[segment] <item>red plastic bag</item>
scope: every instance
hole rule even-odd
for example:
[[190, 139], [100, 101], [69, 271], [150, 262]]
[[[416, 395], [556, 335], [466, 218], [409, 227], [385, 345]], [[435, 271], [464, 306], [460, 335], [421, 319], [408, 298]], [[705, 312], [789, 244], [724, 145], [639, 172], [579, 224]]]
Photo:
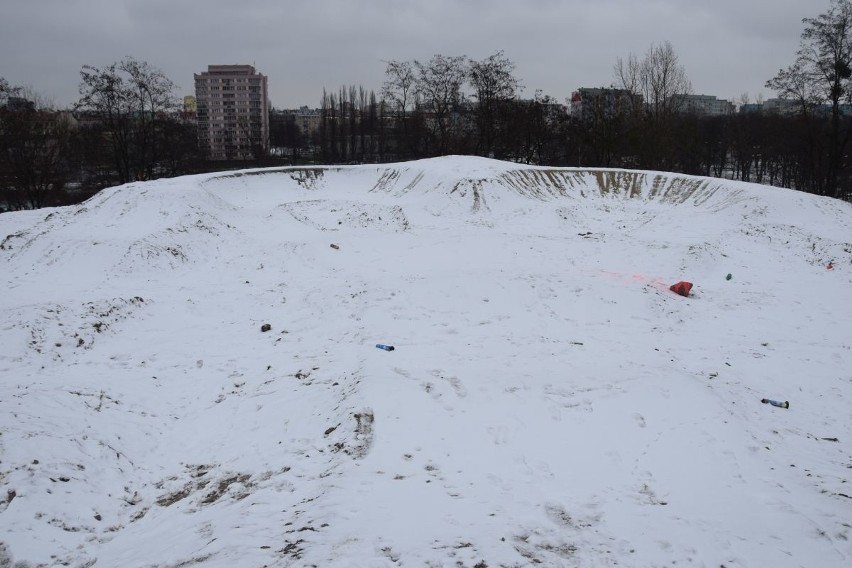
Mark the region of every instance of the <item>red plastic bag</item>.
[[677, 283], [670, 286], [670, 290], [682, 296], [687, 298], [693, 285], [692, 283], [685, 281], [681, 281]]

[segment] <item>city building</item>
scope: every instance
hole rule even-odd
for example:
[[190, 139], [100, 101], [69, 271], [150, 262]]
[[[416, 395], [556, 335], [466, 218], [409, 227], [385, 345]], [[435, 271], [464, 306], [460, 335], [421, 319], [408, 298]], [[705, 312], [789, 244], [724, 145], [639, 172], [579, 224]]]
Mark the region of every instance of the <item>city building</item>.
[[641, 97], [635, 97], [628, 90], [612, 88], [581, 88], [572, 93], [571, 99], [570, 114], [574, 120], [586, 122], [596, 119], [611, 118], [626, 113], [630, 110], [634, 100], [641, 106], [642, 102]]
[[[740, 113], [759, 113], [789, 116], [801, 114], [807, 109], [808, 114], [818, 117], [830, 117], [833, 111], [831, 104], [825, 103], [809, 102], [804, 106], [801, 100], [793, 99], [771, 98], [761, 103], [740, 105]], [[848, 103], [840, 103], [838, 106], [838, 111], [841, 116], [846, 117], [852, 116], [852, 106]]]
[[177, 118], [182, 122], [190, 124], [197, 124], [197, 101], [195, 96], [189, 95], [183, 97], [183, 102], [182, 106], [177, 114]]
[[207, 71], [194, 75], [199, 145], [211, 160], [243, 160], [257, 158], [268, 149], [269, 131], [267, 77], [259, 73], [250, 65], [209, 65]]
[[[571, 94], [571, 114], [573, 119], [584, 122], [595, 120], [606, 119], [625, 114], [634, 110], [632, 105], [637, 105], [635, 111], [645, 107], [642, 96], [632, 93], [628, 90], [613, 88], [581, 88]], [[714, 116], [732, 114], [735, 109], [734, 105], [728, 101], [707, 95], [674, 95], [680, 112], [689, 113], [705, 116]]]
[[6, 110], [16, 112], [31, 111], [35, 111], [35, 103], [23, 97], [13, 96], [8, 96], [0, 106]]
[[319, 131], [321, 119], [321, 109], [312, 109], [306, 106], [301, 106], [299, 109], [285, 110], [283, 112], [293, 117], [296, 124], [304, 136], [308, 137], [316, 135]]
[[738, 112], [741, 114], [760, 113], [763, 109], [763, 103], [744, 103], [739, 106]]
[[734, 114], [735, 107], [733, 103], [724, 99], [718, 99], [712, 95], [675, 95], [678, 100], [678, 111], [688, 114], [695, 114], [699, 116], [723, 116], [729, 114]]
[[776, 98], [772, 98], [763, 102], [760, 111], [767, 113], [774, 113], [784, 115], [791, 115], [799, 113], [801, 109], [801, 103], [797, 100]]
[[189, 95], [183, 97], [183, 113], [196, 114], [197, 112], [197, 100], [195, 96]]

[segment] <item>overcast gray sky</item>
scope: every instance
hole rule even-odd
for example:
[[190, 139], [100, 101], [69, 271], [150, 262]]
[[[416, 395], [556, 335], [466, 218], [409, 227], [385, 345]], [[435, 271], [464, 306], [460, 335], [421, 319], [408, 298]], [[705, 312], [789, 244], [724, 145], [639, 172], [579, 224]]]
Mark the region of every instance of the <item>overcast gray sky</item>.
[[434, 54], [482, 59], [500, 50], [517, 65], [515, 74], [526, 87], [522, 95], [531, 97], [537, 88], [562, 102], [577, 88], [607, 86], [614, 82], [613, 65], [632, 53], [642, 57], [652, 43], [671, 42], [696, 92], [734, 100], [742, 94], [775, 96], [763, 86], [779, 69], [793, 62], [803, 27], [802, 20], [828, 11], [828, 0], [0, 0], [0, 75], [14, 85], [25, 85], [62, 107], [77, 100], [80, 68], [85, 64], [102, 67], [129, 55], [158, 67], [178, 86], [177, 95], [193, 94], [193, 73], [204, 71], [209, 64], [250, 63], [269, 78], [270, 99], [277, 108], [319, 105], [323, 87], [335, 91], [342, 85], [358, 85], [380, 92], [387, 60], [427, 60]]

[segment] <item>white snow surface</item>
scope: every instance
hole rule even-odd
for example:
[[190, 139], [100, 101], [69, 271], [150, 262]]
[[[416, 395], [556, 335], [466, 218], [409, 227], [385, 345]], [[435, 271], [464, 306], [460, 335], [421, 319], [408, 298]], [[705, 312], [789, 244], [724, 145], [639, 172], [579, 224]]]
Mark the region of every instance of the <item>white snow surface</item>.
[[[852, 567], [852, 207], [847, 203], [771, 187], [656, 172], [539, 168], [469, 157], [447, 157], [392, 165], [249, 170], [131, 184], [106, 190], [81, 205], [0, 216], [0, 566], [149, 567], [493, 567], [563, 566]], [[679, 279], [695, 283], [688, 299], [668, 290]], [[760, 403], [763, 397], [790, 403], [789, 410]]]

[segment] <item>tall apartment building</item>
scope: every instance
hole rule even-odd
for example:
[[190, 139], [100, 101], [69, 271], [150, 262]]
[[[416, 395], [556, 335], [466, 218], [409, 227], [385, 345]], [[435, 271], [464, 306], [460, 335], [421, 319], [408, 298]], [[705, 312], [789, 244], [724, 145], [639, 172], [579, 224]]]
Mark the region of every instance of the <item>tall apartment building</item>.
[[633, 104], [642, 105], [642, 96], [632, 96], [629, 91], [615, 88], [581, 88], [572, 93], [570, 111], [573, 118], [578, 121], [589, 122], [593, 120], [609, 119], [624, 114], [631, 113]]
[[267, 77], [259, 73], [250, 65], [209, 65], [207, 71], [194, 75], [197, 106], [198, 140], [200, 148], [206, 151], [210, 160], [242, 160], [255, 158], [258, 154], [267, 150], [269, 135]]

